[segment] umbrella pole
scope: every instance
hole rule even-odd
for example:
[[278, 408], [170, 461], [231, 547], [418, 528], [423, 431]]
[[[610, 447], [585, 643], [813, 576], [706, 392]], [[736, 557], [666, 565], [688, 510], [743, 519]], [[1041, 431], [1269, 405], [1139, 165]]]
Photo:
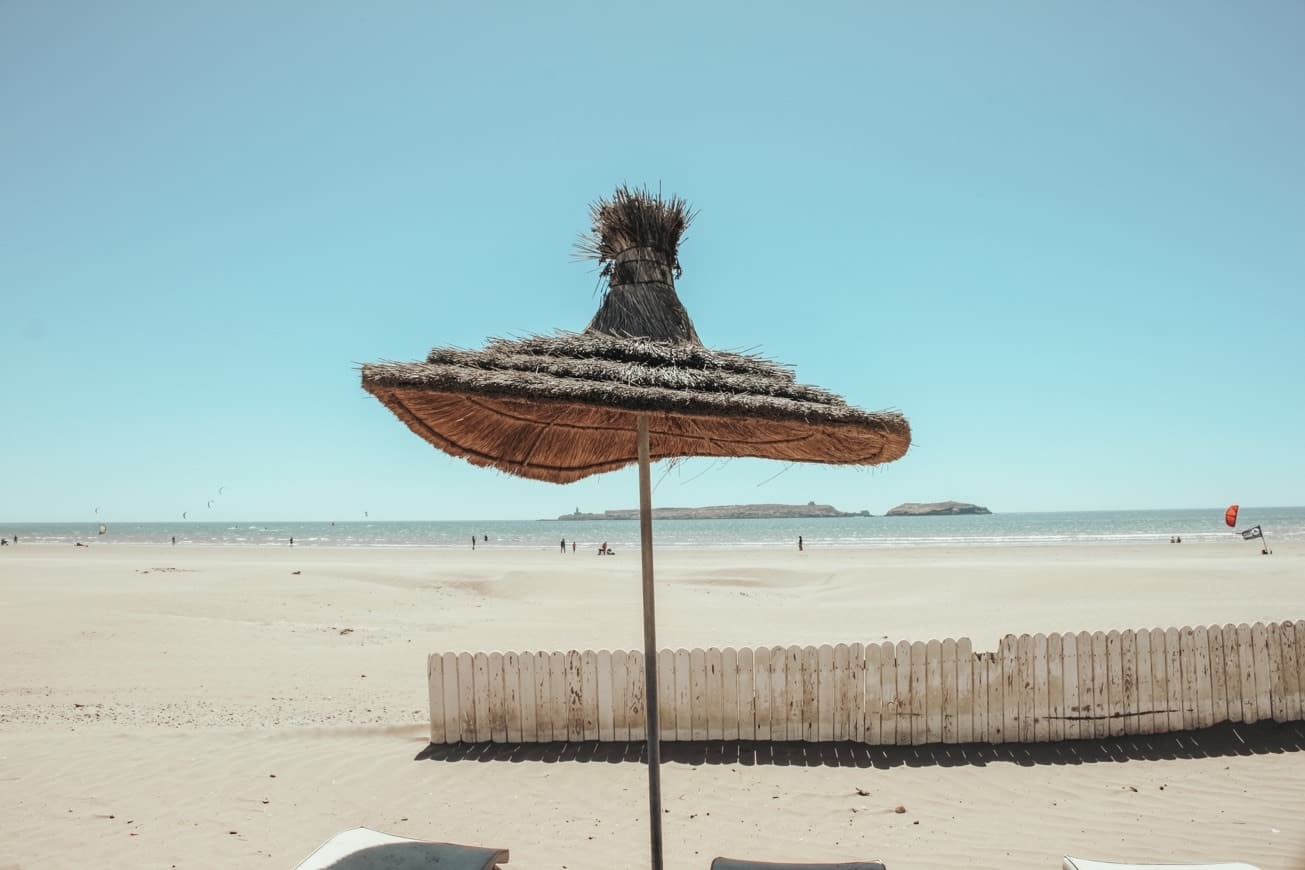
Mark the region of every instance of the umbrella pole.
[[652, 870], [663, 870], [662, 842], [662, 818], [660, 776], [660, 740], [658, 714], [657, 650], [655, 632], [655, 616], [651, 505], [649, 429], [648, 415], [640, 414], [637, 419], [640, 504], [640, 538], [641, 542], [644, 637], [646, 731]]

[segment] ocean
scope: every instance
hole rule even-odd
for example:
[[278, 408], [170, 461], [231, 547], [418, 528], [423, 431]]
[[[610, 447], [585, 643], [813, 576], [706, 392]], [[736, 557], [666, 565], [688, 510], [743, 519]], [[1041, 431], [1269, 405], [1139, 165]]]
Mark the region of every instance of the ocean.
[[[801, 535], [808, 546], [825, 548], [1020, 547], [1167, 542], [1176, 535], [1191, 544], [1237, 541], [1239, 536], [1224, 524], [1223, 507], [1202, 509], [1023, 513], [1000, 513], [983, 516], [906, 517], [854, 517], [814, 519], [662, 520], [653, 523], [657, 548], [793, 548]], [[296, 546], [383, 548], [470, 548], [471, 537], [476, 535], [478, 548], [555, 549], [562, 538], [593, 550], [604, 541], [616, 551], [638, 549], [639, 522], [619, 520], [589, 521], [529, 520], [502, 521], [176, 522], [106, 522], [101, 536], [97, 520], [72, 523], [0, 523], [0, 535], [26, 543], [59, 544], [89, 543], [119, 546], [168, 544], [174, 535], [179, 546], [286, 546], [292, 536]], [[1241, 508], [1238, 530], [1260, 525], [1268, 542], [1305, 540], [1305, 507]]]

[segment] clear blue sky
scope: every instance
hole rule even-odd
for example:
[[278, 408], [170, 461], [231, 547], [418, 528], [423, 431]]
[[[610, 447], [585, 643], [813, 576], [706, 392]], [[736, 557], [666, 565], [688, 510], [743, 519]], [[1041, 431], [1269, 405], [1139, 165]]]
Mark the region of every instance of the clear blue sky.
[[594, 267], [571, 258], [591, 200], [625, 180], [685, 195], [701, 212], [682, 250], [681, 296], [710, 347], [759, 350], [864, 408], [899, 408], [913, 424], [914, 445], [903, 461], [875, 470], [696, 460], [655, 478], [657, 505], [816, 501], [879, 513], [902, 501], [969, 500], [1003, 511], [1305, 504], [1305, 6], [1298, 2], [701, 4], [203, 3], [0, 1], [0, 520], [150, 519], [374, 519], [510, 519], [637, 505], [632, 469], [559, 488], [475, 468], [429, 448], [360, 389], [355, 362], [420, 358], [434, 345], [480, 346], [486, 337], [583, 328], [597, 305]]

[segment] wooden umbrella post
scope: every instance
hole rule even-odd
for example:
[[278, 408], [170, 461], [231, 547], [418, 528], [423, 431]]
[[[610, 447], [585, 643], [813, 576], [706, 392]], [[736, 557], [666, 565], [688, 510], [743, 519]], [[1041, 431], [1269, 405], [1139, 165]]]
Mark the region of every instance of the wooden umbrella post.
[[660, 740], [658, 714], [657, 650], [655, 632], [654, 573], [653, 566], [650, 467], [649, 420], [647, 414], [640, 414], [637, 419], [640, 504], [640, 537], [641, 541], [644, 636], [646, 735], [648, 771], [652, 870], [663, 870], [661, 793], [660, 784]]

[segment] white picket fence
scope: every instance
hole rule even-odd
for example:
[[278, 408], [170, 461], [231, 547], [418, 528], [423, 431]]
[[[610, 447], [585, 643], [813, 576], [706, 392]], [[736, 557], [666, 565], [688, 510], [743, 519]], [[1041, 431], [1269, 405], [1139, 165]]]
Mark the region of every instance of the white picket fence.
[[[1003, 637], [995, 652], [974, 653], [970, 639], [917, 642], [659, 651], [658, 721], [662, 740], [856, 741], [876, 745], [1036, 742], [1151, 734], [1207, 727], [1221, 722], [1298, 721], [1305, 706], [1305, 620], [1291, 622]], [[432, 653], [428, 661], [432, 743], [644, 740], [645, 692], [642, 652]]]

